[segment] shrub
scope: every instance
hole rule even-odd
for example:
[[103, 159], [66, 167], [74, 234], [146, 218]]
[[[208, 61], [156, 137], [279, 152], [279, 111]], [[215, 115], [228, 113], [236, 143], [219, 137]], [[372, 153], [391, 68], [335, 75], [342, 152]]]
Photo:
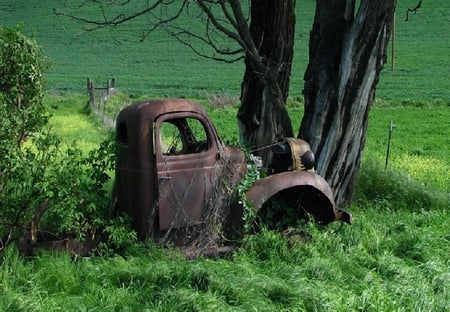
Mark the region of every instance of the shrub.
[[0, 138], [2, 143], [0, 147], [0, 211], [0, 251], [14, 238], [24, 235], [34, 244], [38, 241], [39, 230], [54, 234], [57, 238], [102, 239], [116, 248], [120, 247], [123, 243], [135, 240], [136, 235], [129, 229], [127, 217], [121, 217], [114, 220], [108, 219], [108, 210], [109, 194], [106, 188], [114, 162], [115, 144], [111, 137], [104, 141], [97, 150], [91, 151], [87, 157], [77, 147], [62, 148], [59, 140], [43, 127], [48, 123], [48, 115], [43, 104], [44, 87], [43, 72], [49, 66], [49, 62], [35, 41], [24, 36], [19, 29], [0, 29], [0, 121]]
[[44, 94], [44, 80], [43, 73], [50, 68], [50, 61], [43, 53], [41, 48], [34, 39], [29, 38], [22, 34], [19, 26], [15, 29], [0, 28], [0, 91], [1, 95], [0, 100], [2, 106], [1, 113], [2, 121], [5, 120], [1, 125], [2, 141], [11, 141], [14, 143], [21, 144], [33, 133], [40, 130], [47, 122], [48, 118], [42, 102]]
[[[1, 245], [9, 240], [13, 231], [20, 223], [25, 222], [29, 223], [34, 215], [45, 206], [45, 200], [41, 201], [36, 189], [40, 187], [40, 183], [36, 183], [35, 178], [43, 175], [44, 163], [51, 156], [54, 150], [46, 150], [44, 141], [51, 140], [49, 136], [37, 134], [49, 119], [42, 102], [44, 91], [44, 85], [43, 72], [50, 67], [50, 63], [35, 40], [28, 38], [21, 33], [20, 26], [14, 29], [0, 28], [0, 121], [0, 138], [2, 143], [0, 147], [0, 202], [1, 207], [0, 218], [1, 229], [0, 233]], [[31, 135], [36, 147], [32, 150], [29, 143], [25, 149], [24, 144]], [[27, 194], [26, 198], [21, 195]]]

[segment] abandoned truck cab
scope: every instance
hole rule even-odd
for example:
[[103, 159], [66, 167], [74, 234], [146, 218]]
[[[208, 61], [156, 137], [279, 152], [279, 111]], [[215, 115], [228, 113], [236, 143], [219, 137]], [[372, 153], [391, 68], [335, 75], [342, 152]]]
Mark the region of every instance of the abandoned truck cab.
[[125, 108], [119, 113], [116, 123], [116, 139], [119, 146], [118, 159], [116, 165], [116, 194], [118, 210], [125, 212], [131, 216], [136, 230], [140, 238], [161, 236], [165, 231], [198, 224], [202, 221], [202, 217], [213, 186], [213, 180], [224, 159], [237, 164], [236, 178], [240, 179], [246, 172], [246, 163], [243, 152], [237, 148], [225, 147], [220, 140], [212, 123], [203, 107], [191, 101], [182, 99], [172, 99], [168, 100], [157, 100], [135, 103]]
[[[126, 212], [132, 218], [134, 227], [141, 239], [162, 237], [169, 231], [200, 225], [205, 221], [204, 216], [214, 202], [214, 188], [225, 186], [216, 182], [221, 179], [226, 166], [231, 172], [227, 187], [234, 187], [244, 176], [248, 167], [244, 154], [240, 149], [225, 146], [220, 139], [215, 128], [203, 107], [195, 102], [184, 99], [165, 99], [146, 101], [132, 104], [121, 111], [116, 119], [116, 140], [119, 146], [115, 180], [116, 204], [116, 212]], [[311, 152], [307, 143], [297, 139], [284, 139], [274, 146], [275, 162], [270, 175], [257, 181], [247, 193], [248, 200], [256, 209], [260, 209], [268, 201], [277, 194], [284, 192], [293, 192], [293, 196], [299, 199], [296, 203], [299, 210], [313, 215], [317, 220], [326, 223], [339, 219], [350, 222], [349, 215], [335, 208], [332, 192], [326, 182], [317, 174], [309, 171], [311, 166]], [[228, 226], [241, 227], [243, 212], [242, 207], [233, 206], [227, 221]]]

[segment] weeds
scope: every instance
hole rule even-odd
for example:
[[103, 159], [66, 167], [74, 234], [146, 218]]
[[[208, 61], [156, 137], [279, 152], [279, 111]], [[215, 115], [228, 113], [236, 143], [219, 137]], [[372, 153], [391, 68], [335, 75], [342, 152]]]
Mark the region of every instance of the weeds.
[[[383, 163], [371, 151], [362, 164], [361, 174], [354, 203], [350, 208], [354, 215], [354, 223], [350, 226], [338, 223], [322, 226], [312, 223], [301, 224], [290, 231], [279, 233], [262, 228], [257, 234], [245, 236], [239, 250], [227, 259], [200, 259], [188, 262], [175, 250], [158, 248], [150, 242], [142, 243], [129, 242], [121, 247], [121, 256], [108, 252], [102, 257], [73, 259], [64, 253], [40, 253], [31, 261], [21, 258], [12, 246], [1, 255], [0, 287], [3, 291], [0, 297], [0, 310], [39, 310], [56, 311], [62, 307], [66, 310], [150, 310], [154, 311], [187, 310], [247, 311], [256, 309], [266, 311], [364, 311], [421, 310], [447, 311], [449, 307], [450, 290], [445, 283], [449, 282], [448, 259], [450, 244], [447, 192], [426, 185], [412, 177], [393, 168], [384, 169]], [[52, 113], [65, 113], [64, 104]], [[385, 111], [374, 109], [373, 118]], [[416, 111], [405, 109], [405, 118]], [[441, 179], [442, 172], [434, 178]]]

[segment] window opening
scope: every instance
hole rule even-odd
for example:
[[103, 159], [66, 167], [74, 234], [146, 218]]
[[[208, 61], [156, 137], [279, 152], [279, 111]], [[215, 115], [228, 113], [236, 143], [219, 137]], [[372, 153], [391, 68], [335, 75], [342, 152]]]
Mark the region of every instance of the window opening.
[[117, 140], [120, 144], [127, 145], [128, 143], [128, 135], [127, 126], [125, 122], [122, 122], [118, 125], [117, 130], [117, 135], [116, 133]]
[[176, 118], [163, 121], [160, 125], [160, 142], [161, 150], [164, 155], [178, 155], [198, 153], [206, 151], [209, 147], [208, 138], [205, 128], [201, 121], [195, 118], [189, 117], [185, 117], [181, 118]]

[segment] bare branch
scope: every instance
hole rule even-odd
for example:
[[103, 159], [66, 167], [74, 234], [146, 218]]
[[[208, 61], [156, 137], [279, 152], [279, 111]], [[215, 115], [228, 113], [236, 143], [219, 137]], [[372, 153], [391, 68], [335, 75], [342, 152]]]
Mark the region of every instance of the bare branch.
[[405, 21], [408, 21], [409, 17], [409, 12], [412, 12], [414, 14], [416, 13], [419, 8], [420, 8], [422, 4], [422, 0], [419, 0], [418, 4], [413, 8], [408, 8], [406, 13], [406, 17]]
[[[108, 16], [108, 8], [114, 6], [123, 6], [132, 2], [130, 0], [84, 0], [78, 8], [91, 4], [98, 5], [102, 18], [96, 19], [84, 17], [70, 12], [64, 12], [54, 9], [54, 14], [70, 18], [88, 25], [85, 30], [90, 31], [106, 27], [115, 27], [146, 15], [151, 16], [153, 21], [142, 34], [140, 41], [144, 41], [157, 29], [163, 29], [180, 42], [187, 46], [197, 54], [206, 58], [228, 62], [234, 62], [242, 59], [244, 54], [257, 54], [257, 50], [254, 46], [248, 27], [246, 17], [242, 11], [240, 2], [235, 0], [162, 0], [146, 1], [147, 5], [143, 10], [129, 14], [120, 13], [112, 17]], [[205, 30], [204, 34], [195, 33], [187, 27], [177, 27], [175, 22], [184, 13], [191, 17], [189, 5], [194, 4], [199, 11], [198, 15], [194, 13], [195, 17], [204, 19]], [[211, 56], [204, 53], [186, 38], [207, 44], [216, 55]], [[238, 44], [239, 48], [231, 49], [227, 47], [222, 47], [220, 43], [226, 42], [225, 37]], [[162, 9], [172, 7], [168, 15], [157, 9]], [[217, 53], [225, 57], [216, 57]]]
[[166, 19], [157, 18], [154, 14], [153, 16], [157, 19], [159, 19], [159, 21], [152, 26], [149, 30], [144, 33], [141, 39], [141, 41], [144, 41], [152, 32], [161, 27], [168, 24], [173, 21], [180, 17], [185, 7], [186, 7], [187, 1], [183, 1], [183, 2], [176, 14]]
[[[176, 32], [166, 28], [167, 32], [178, 41], [184, 45], [188, 47], [196, 54], [200, 56], [205, 58], [223, 62], [228, 63], [232, 63], [244, 59], [244, 50], [242, 49], [229, 50], [227, 49], [219, 48], [210, 37], [206, 37], [199, 36], [194, 33], [188, 31], [177, 27], [171, 27], [179, 31]], [[214, 56], [202, 52], [192, 44], [192, 40], [184, 40], [183, 37], [193, 38], [200, 41], [205, 43], [213, 49], [217, 54], [229, 56], [233, 56], [240, 55], [236, 57], [231, 59]]]
[[223, 33], [235, 41], [241, 46], [246, 49], [246, 47], [245, 43], [238, 34], [235, 33], [229, 30], [221, 24], [220, 24], [215, 16], [210, 9], [206, 4], [208, 1], [201, 0], [197, 0], [198, 5], [207, 16], [216, 29]]
[[[104, 27], [111, 26], [116, 26], [120, 25], [144, 15], [150, 13], [161, 5], [167, 5], [175, 2], [172, 0], [165, 2], [165, 0], [157, 0], [154, 4], [142, 10], [131, 15], [127, 16], [122, 13], [111, 19], [106, 16], [106, 11], [104, 7], [100, 5], [103, 18], [102, 21], [85, 18], [80, 17], [73, 14], [58, 12], [55, 7], [52, 12], [58, 16], [64, 16], [82, 22], [86, 24], [94, 25], [93, 27], [85, 30], [90, 31]], [[130, 2], [129, 0], [122, 2], [110, 1], [111, 4], [120, 5], [124, 5]], [[80, 7], [85, 6], [88, 1], [87, 0], [81, 4]], [[183, 6], [187, 1], [188, 0], [183, 0]], [[95, 0], [91, 0], [91, 2], [94, 2], [99, 3]]]

